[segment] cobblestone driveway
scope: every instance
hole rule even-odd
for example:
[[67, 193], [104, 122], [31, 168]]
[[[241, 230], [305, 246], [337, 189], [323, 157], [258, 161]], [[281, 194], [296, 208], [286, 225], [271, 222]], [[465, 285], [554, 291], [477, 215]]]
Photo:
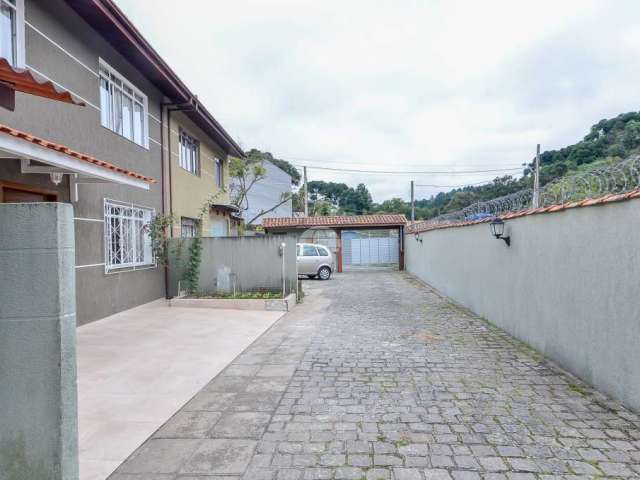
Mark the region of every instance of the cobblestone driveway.
[[279, 480], [318, 479], [473, 480], [557, 478], [640, 478], [640, 418], [564, 373], [498, 329], [452, 305], [407, 275], [398, 272], [374, 272], [339, 275], [329, 282], [306, 281], [306, 302], [282, 319], [206, 387], [125, 462], [111, 478], [117, 480], [274, 479]]

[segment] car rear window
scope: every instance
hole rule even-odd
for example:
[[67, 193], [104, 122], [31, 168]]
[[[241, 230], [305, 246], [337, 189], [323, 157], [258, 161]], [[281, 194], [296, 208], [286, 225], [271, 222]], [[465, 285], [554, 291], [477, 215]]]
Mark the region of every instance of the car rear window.
[[323, 247], [318, 247], [317, 249], [320, 256], [329, 256], [329, 254], [328, 250]]
[[317, 253], [316, 247], [309, 245], [304, 245], [303, 248], [303, 256], [318, 256], [318, 251]]

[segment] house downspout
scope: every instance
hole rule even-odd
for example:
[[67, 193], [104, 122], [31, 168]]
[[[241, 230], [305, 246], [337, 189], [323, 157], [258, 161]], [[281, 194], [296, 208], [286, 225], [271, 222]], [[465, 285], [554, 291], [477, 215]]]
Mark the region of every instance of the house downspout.
[[[161, 182], [162, 212], [163, 216], [167, 214], [167, 201], [166, 182], [169, 181], [169, 188], [171, 184], [170, 175], [168, 179], [166, 178], [165, 165], [167, 159], [167, 155], [165, 149], [165, 144], [164, 137], [165, 133], [164, 120], [164, 113], [165, 109], [162, 101], [160, 101], [160, 121], [161, 135], [160, 139], [161, 155]], [[169, 287], [169, 281], [168, 266], [165, 261], [164, 270], [164, 276], [165, 298], [170, 300]], [[170, 166], [170, 154], [169, 152], [169, 168]]]
[[[167, 160], [169, 200], [168, 203], [169, 215], [173, 217], [173, 193], [172, 170], [171, 128], [171, 111], [184, 111], [194, 109], [192, 102], [191, 102], [181, 104], [161, 102], [161, 130], [164, 132], [163, 121], [164, 117], [163, 113], [166, 109], [167, 123], [166, 131], [167, 133], [167, 152], [166, 156]], [[171, 299], [169, 291], [169, 273], [168, 264], [164, 265], [165, 299]], [[164, 174], [163, 177], [163, 212], [166, 214], [164, 206], [165, 205], [164, 196]], [[173, 225], [170, 229], [170, 237], [173, 238], [174, 234]], [[161, 136], [161, 144], [164, 144], [164, 133]], [[164, 159], [163, 161], [163, 173], [164, 171]], [[163, 149], [163, 160], [164, 158], [164, 147]]]

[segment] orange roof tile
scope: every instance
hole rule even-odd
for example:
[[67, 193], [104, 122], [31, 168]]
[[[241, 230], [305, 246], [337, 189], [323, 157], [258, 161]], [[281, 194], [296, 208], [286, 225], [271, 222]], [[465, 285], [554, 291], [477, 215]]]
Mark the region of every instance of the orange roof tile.
[[88, 163], [94, 164], [106, 169], [110, 170], [150, 183], [158, 183], [155, 179], [117, 166], [108, 162], [100, 160], [96, 158], [76, 151], [66, 146], [52, 142], [19, 130], [0, 124], [0, 132], [15, 137], [20, 138], [24, 140], [65, 154]]
[[[578, 207], [586, 207], [640, 198], [640, 188], [625, 193], [613, 194], [609, 194], [592, 199], [586, 199], [579, 201], [570, 202], [533, 209], [533, 208], [502, 214], [497, 217], [505, 220], [543, 213], [552, 213]], [[481, 220], [451, 222], [439, 224], [427, 224], [428, 221], [418, 222], [408, 226], [406, 230], [408, 234], [422, 233], [424, 232], [446, 228], [452, 228], [490, 222], [492, 218], [479, 219]]]
[[262, 224], [265, 229], [282, 228], [301, 228], [324, 227], [374, 227], [387, 226], [391, 227], [404, 226], [407, 222], [405, 215], [389, 214], [377, 214], [375, 215], [343, 216], [325, 216], [303, 217], [267, 218], [263, 220]]
[[81, 106], [85, 106], [84, 103], [76, 100], [72, 97], [71, 93], [58, 87], [49, 80], [43, 79], [38, 75], [28, 69], [14, 67], [4, 58], [0, 58], [0, 81], [15, 90], [21, 92]]

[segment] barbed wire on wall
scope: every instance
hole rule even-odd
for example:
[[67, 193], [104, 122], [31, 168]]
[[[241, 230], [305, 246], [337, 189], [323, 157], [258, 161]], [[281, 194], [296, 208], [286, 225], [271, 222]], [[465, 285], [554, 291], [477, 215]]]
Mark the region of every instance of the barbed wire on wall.
[[[596, 198], [611, 194], [622, 194], [640, 188], [640, 156], [634, 156], [616, 163], [600, 166], [585, 172], [556, 179], [543, 186], [540, 190], [540, 207], [545, 207]], [[533, 189], [524, 189], [514, 193], [483, 202], [478, 202], [455, 212], [450, 212], [422, 222], [418, 222], [419, 226], [439, 225], [469, 221], [474, 221], [532, 208], [533, 204]]]

